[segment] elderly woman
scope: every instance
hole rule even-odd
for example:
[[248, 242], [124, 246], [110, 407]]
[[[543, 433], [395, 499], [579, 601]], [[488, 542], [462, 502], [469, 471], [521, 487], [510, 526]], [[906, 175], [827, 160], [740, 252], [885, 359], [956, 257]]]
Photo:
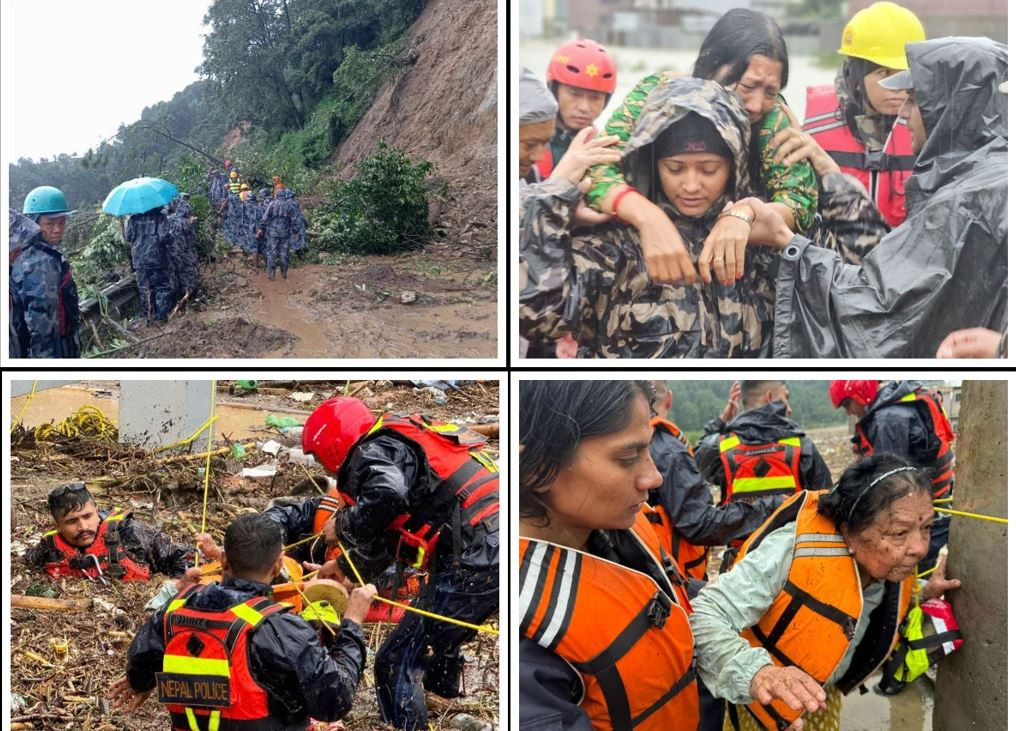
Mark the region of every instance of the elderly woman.
[[[706, 36], [692, 71], [692, 77], [713, 80], [737, 94], [751, 124], [748, 171], [752, 188], [776, 212], [791, 230], [806, 234], [813, 222], [818, 198], [816, 174], [806, 159], [787, 166], [775, 159], [778, 146], [773, 136], [792, 125], [779, 92], [787, 85], [789, 70], [788, 52], [780, 28], [772, 18], [752, 10], [738, 8], [723, 14]], [[642, 195], [626, 195], [626, 180], [617, 166], [601, 166], [590, 171], [593, 184], [587, 196], [590, 206], [615, 214], [638, 229], [650, 276], [660, 282], [691, 282], [696, 278], [694, 263], [707, 283], [712, 277], [713, 258], [689, 258], [690, 243], [653, 200]], [[655, 73], [641, 80], [613, 114], [601, 134], [618, 136], [626, 144], [652, 92], [675, 74]], [[728, 251], [744, 245], [737, 220], [722, 220], [710, 233], [709, 248], [721, 253], [721, 267]], [[787, 155], [795, 148], [782, 138]], [[723, 270], [717, 270], [717, 277], [726, 278]]]
[[646, 381], [521, 381], [520, 402], [520, 726], [571, 730], [657, 728], [673, 731], [695, 731], [699, 718], [693, 641], [687, 617], [688, 601], [678, 571], [644, 514], [647, 493], [661, 484], [661, 478], [649, 455], [652, 387]]
[[571, 233], [573, 199], [550, 190], [530, 197], [524, 206], [520, 247], [520, 333], [525, 337], [557, 338], [570, 332], [579, 344], [581, 355], [597, 357], [758, 357], [770, 354], [775, 295], [774, 258], [761, 247], [744, 248], [752, 235], [754, 217], [751, 207], [730, 205], [748, 191], [748, 118], [738, 97], [712, 80], [675, 79], [653, 91], [620, 160], [632, 193], [653, 201], [679, 230], [693, 259], [709, 258], [707, 241], [711, 231], [731, 223], [738, 228], [730, 232], [740, 245], [711, 261], [718, 278], [674, 286], [653, 281], [638, 230], [617, 220]]
[[[743, 546], [732, 569], [700, 592], [693, 603], [692, 624], [698, 648], [700, 678], [714, 694], [736, 704], [736, 717], [724, 728], [748, 731], [783, 728], [838, 731], [841, 695], [857, 687], [888, 657], [914, 594], [915, 568], [928, 549], [933, 516], [932, 489], [924, 474], [896, 455], [877, 454], [849, 466], [831, 492], [803, 492], [787, 501]], [[944, 561], [923, 588], [924, 598], [937, 597], [961, 582], [946, 580]]]

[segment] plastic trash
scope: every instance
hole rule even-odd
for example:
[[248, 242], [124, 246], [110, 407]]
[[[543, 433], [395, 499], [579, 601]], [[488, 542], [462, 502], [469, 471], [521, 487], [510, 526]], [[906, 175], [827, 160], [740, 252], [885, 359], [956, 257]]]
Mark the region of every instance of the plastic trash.
[[313, 392], [294, 392], [289, 394], [289, 398], [295, 401], [300, 402], [309, 402], [317, 395]]
[[231, 456], [236, 459], [243, 458], [248, 453], [244, 446], [240, 443], [233, 443], [231, 446]]
[[266, 425], [278, 428], [293, 427], [302, 426], [302, 422], [290, 416], [272, 414], [268, 414], [265, 419]]
[[277, 466], [274, 464], [267, 464], [254, 467], [244, 468], [241, 472], [241, 477], [250, 477], [254, 478], [273, 477], [277, 474]]
[[471, 382], [467, 380], [448, 379], [442, 380], [416, 380], [410, 379], [410, 383], [418, 387], [431, 387], [443, 390], [450, 388], [458, 389], [463, 384]]
[[258, 382], [255, 380], [238, 380], [235, 385], [237, 389], [248, 390], [256, 390]]
[[279, 452], [284, 446], [275, 440], [270, 440], [260, 445], [261, 451], [274, 455], [278, 455]]
[[290, 462], [301, 464], [305, 466], [313, 466], [316, 464], [316, 460], [314, 456], [303, 452], [302, 448], [298, 447], [291, 447], [286, 452], [288, 455]]
[[444, 391], [432, 386], [429, 386], [415, 389], [413, 390], [417, 392], [424, 392], [430, 395], [436, 405], [444, 405], [447, 401], [447, 395]]

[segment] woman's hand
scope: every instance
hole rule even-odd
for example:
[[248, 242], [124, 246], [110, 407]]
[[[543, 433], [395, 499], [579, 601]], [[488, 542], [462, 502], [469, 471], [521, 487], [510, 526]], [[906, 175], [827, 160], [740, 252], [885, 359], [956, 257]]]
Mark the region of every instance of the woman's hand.
[[[753, 224], [734, 216], [723, 216], [718, 218], [706, 239], [698, 261], [698, 269], [704, 283], [712, 283], [711, 268], [715, 271], [720, 282], [727, 286], [733, 285], [735, 281], [743, 276], [745, 256], [745, 251]], [[741, 206], [739, 210], [753, 217], [753, 211], [746, 206]], [[729, 203], [724, 207], [724, 212], [733, 209], [735, 204]]]
[[[750, 685], [750, 693], [753, 698], [764, 705], [769, 704], [778, 699], [787, 704], [792, 710], [814, 712], [826, 708], [826, 695], [820, 684], [803, 671], [793, 666], [780, 667], [770, 664], [759, 670], [752, 679]], [[799, 718], [790, 728], [795, 729], [803, 729], [803, 719]]]
[[[644, 198], [632, 195], [624, 198], [622, 205], [634, 204], [636, 199], [655, 210], [648, 211], [635, 222], [639, 235], [640, 243], [650, 276], [655, 282], [674, 285], [691, 284], [696, 280], [695, 267], [679, 232], [673, 223], [662, 210]], [[634, 220], [626, 214], [619, 212], [619, 216], [624, 220]]]
[[725, 423], [729, 423], [739, 412], [741, 393], [740, 381], [734, 381], [730, 388], [728, 395], [728, 399], [720, 418]]
[[[580, 197], [571, 216], [569, 227], [574, 228], [593, 226], [610, 221], [612, 217], [608, 214], [597, 211], [589, 206], [585, 202], [584, 197]], [[586, 177], [576, 184], [583, 196], [591, 188], [592, 182], [590, 178]]]
[[820, 177], [833, 172], [840, 172], [840, 166], [818, 144], [811, 135], [792, 127], [787, 127], [775, 134], [771, 143], [777, 148], [774, 155], [775, 160], [788, 168], [801, 160], [808, 160]]
[[602, 137], [596, 137], [595, 129], [591, 126], [578, 131], [565, 154], [550, 173], [549, 178], [567, 178], [577, 185], [583, 178], [588, 168], [598, 164], [612, 164], [620, 161], [622, 154], [620, 150], [610, 148], [619, 141], [619, 137], [614, 135]]
[[946, 591], [955, 589], [961, 587], [961, 581], [957, 579], [946, 579], [947, 554], [940, 553], [939, 560], [933, 572], [929, 577], [922, 590], [921, 595], [921, 602], [925, 601], [929, 599], [937, 599], [942, 597]]
[[749, 206], [756, 217], [751, 227], [748, 242], [754, 244], [763, 244], [779, 250], [785, 249], [794, 235], [779, 213], [770, 206], [757, 198], [750, 197], [734, 203], [738, 206]]

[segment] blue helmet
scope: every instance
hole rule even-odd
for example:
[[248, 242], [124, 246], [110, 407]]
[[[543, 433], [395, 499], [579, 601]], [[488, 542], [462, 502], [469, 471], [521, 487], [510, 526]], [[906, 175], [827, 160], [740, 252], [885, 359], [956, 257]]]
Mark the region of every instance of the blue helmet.
[[23, 214], [35, 216], [42, 214], [52, 215], [61, 213], [69, 215], [77, 211], [70, 211], [65, 195], [57, 188], [50, 186], [39, 186], [29, 192], [24, 201]]

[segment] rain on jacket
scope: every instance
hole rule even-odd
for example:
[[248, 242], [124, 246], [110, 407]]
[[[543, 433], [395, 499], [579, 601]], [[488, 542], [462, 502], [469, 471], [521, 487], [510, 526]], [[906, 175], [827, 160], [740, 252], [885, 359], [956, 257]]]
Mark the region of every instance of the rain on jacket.
[[[636, 230], [617, 221], [570, 233], [571, 208], [580, 196], [577, 187], [533, 185], [521, 203], [520, 270], [520, 336], [540, 340], [553, 340], [571, 332], [580, 345], [580, 355], [603, 357], [756, 357], [770, 354], [776, 257], [757, 246], [746, 249], [745, 275], [730, 287], [716, 280], [707, 285], [700, 280], [686, 286], [661, 285], [650, 280]], [[724, 204], [749, 194], [745, 141], [749, 134], [748, 120], [738, 97], [711, 80], [677, 79], [662, 85], [649, 97], [625, 149], [622, 165], [629, 183], [664, 209], [679, 229], [693, 261], [697, 261], [705, 240]], [[652, 158], [654, 142], [663, 131], [692, 111], [713, 122], [733, 155], [732, 187], [699, 219], [683, 217], [656, 189], [656, 166]]]
[[954, 436], [951, 424], [938, 399], [915, 380], [888, 383], [880, 389], [864, 417], [857, 422], [852, 440], [856, 453], [866, 456], [878, 452], [892, 452], [927, 470], [937, 499], [946, 496], [952, 488], [954, 456], [951, 446]]
[[780, 256], [774, 355], [780, 357], [933, 357], [940, 342], [954, 330], [979, 326], [1002, 332], [1007, 325], [1007, 96], [998, 92], [998, 85], [1007, 78], [1007, 46], [987, 39], [945, 38], [907, 45], [907, 54], [916, 96], [928, 138], [915, 163], [914, 173], [907, 181], [907, 220], [883, 237], [858, 266], [845, 264], [835, 252], [822, 249], [797, 236]]
[[[250, 678], [264, 689], [267, 696], [272, 731], [305, 731], [310, 717], [323, 720], [338, 720], [349, 712], [365, 664], [366, 652], [364, 637], [359, 624], [347, 619], [342, 620], [334, 637], [327, 633], [319, 634], [304, 619], [291, 612], [277, 612], [264, 617], [249, 633], [246, 645]], [[127, 676], [131, 688], [137, 693], [157, 687], [157, 673], [163, 672], [167, 647], [165, 639], [166, 606], [153, 614], [141, 627], [131, 644], [128, 655]], [[227, 578], [223, 582], [210, 584], [187, 597], [186, 606], [195, 612], [219, 613], [252, 600], [266, 597], [270, 585], [236, 578]], [[235, 728], [222, 723], [221, 729]]]
[[[734, 564], [757, 547], [768, 534], [791, 522], [797, 522], [794, 555], [787, 581], [768, 612], [753, 626], [740, 633], [752, 646], [765, 648], [778, 668], [794, 664], [822, 685], [828, 681], [846, 653], [863, 610], [862, 586], [855, 562], [833, 521], [817, 512], [819, 492], [805, 491], [789, 499], [742, 547]], [[884, 595], [845, 674], [835, 685], [845, 694], [858, 685], [889, 657], [898, 637], [898, 629], [906, 617], [915, 579], [909, 577], [902, 583], [886, 582]], [[772, 704], [764, 705], [756, 701], [747, 707], [753, 715], [768, 731], [779, 731], [802, 714], [776, 699]]]
[[[687, 618], [690, 607], [679, 573], [642, 512], [628, 531], [611, 531], [616, 560], [538, 540], [520, 538], [520, 630], [522, 643], [533, 643], [566, 661], [581, 683], [582, 691], [578, 703], [594, 729], [622, 731], [638, 727], [693, 731], [698, 727], [698, 700], [693, 636]], [[527, 697], [532, 681], [531, 668], [521, 667], [520, 709], [525, 727]], [[562, 699], [565, 709], [573, 699]]]

